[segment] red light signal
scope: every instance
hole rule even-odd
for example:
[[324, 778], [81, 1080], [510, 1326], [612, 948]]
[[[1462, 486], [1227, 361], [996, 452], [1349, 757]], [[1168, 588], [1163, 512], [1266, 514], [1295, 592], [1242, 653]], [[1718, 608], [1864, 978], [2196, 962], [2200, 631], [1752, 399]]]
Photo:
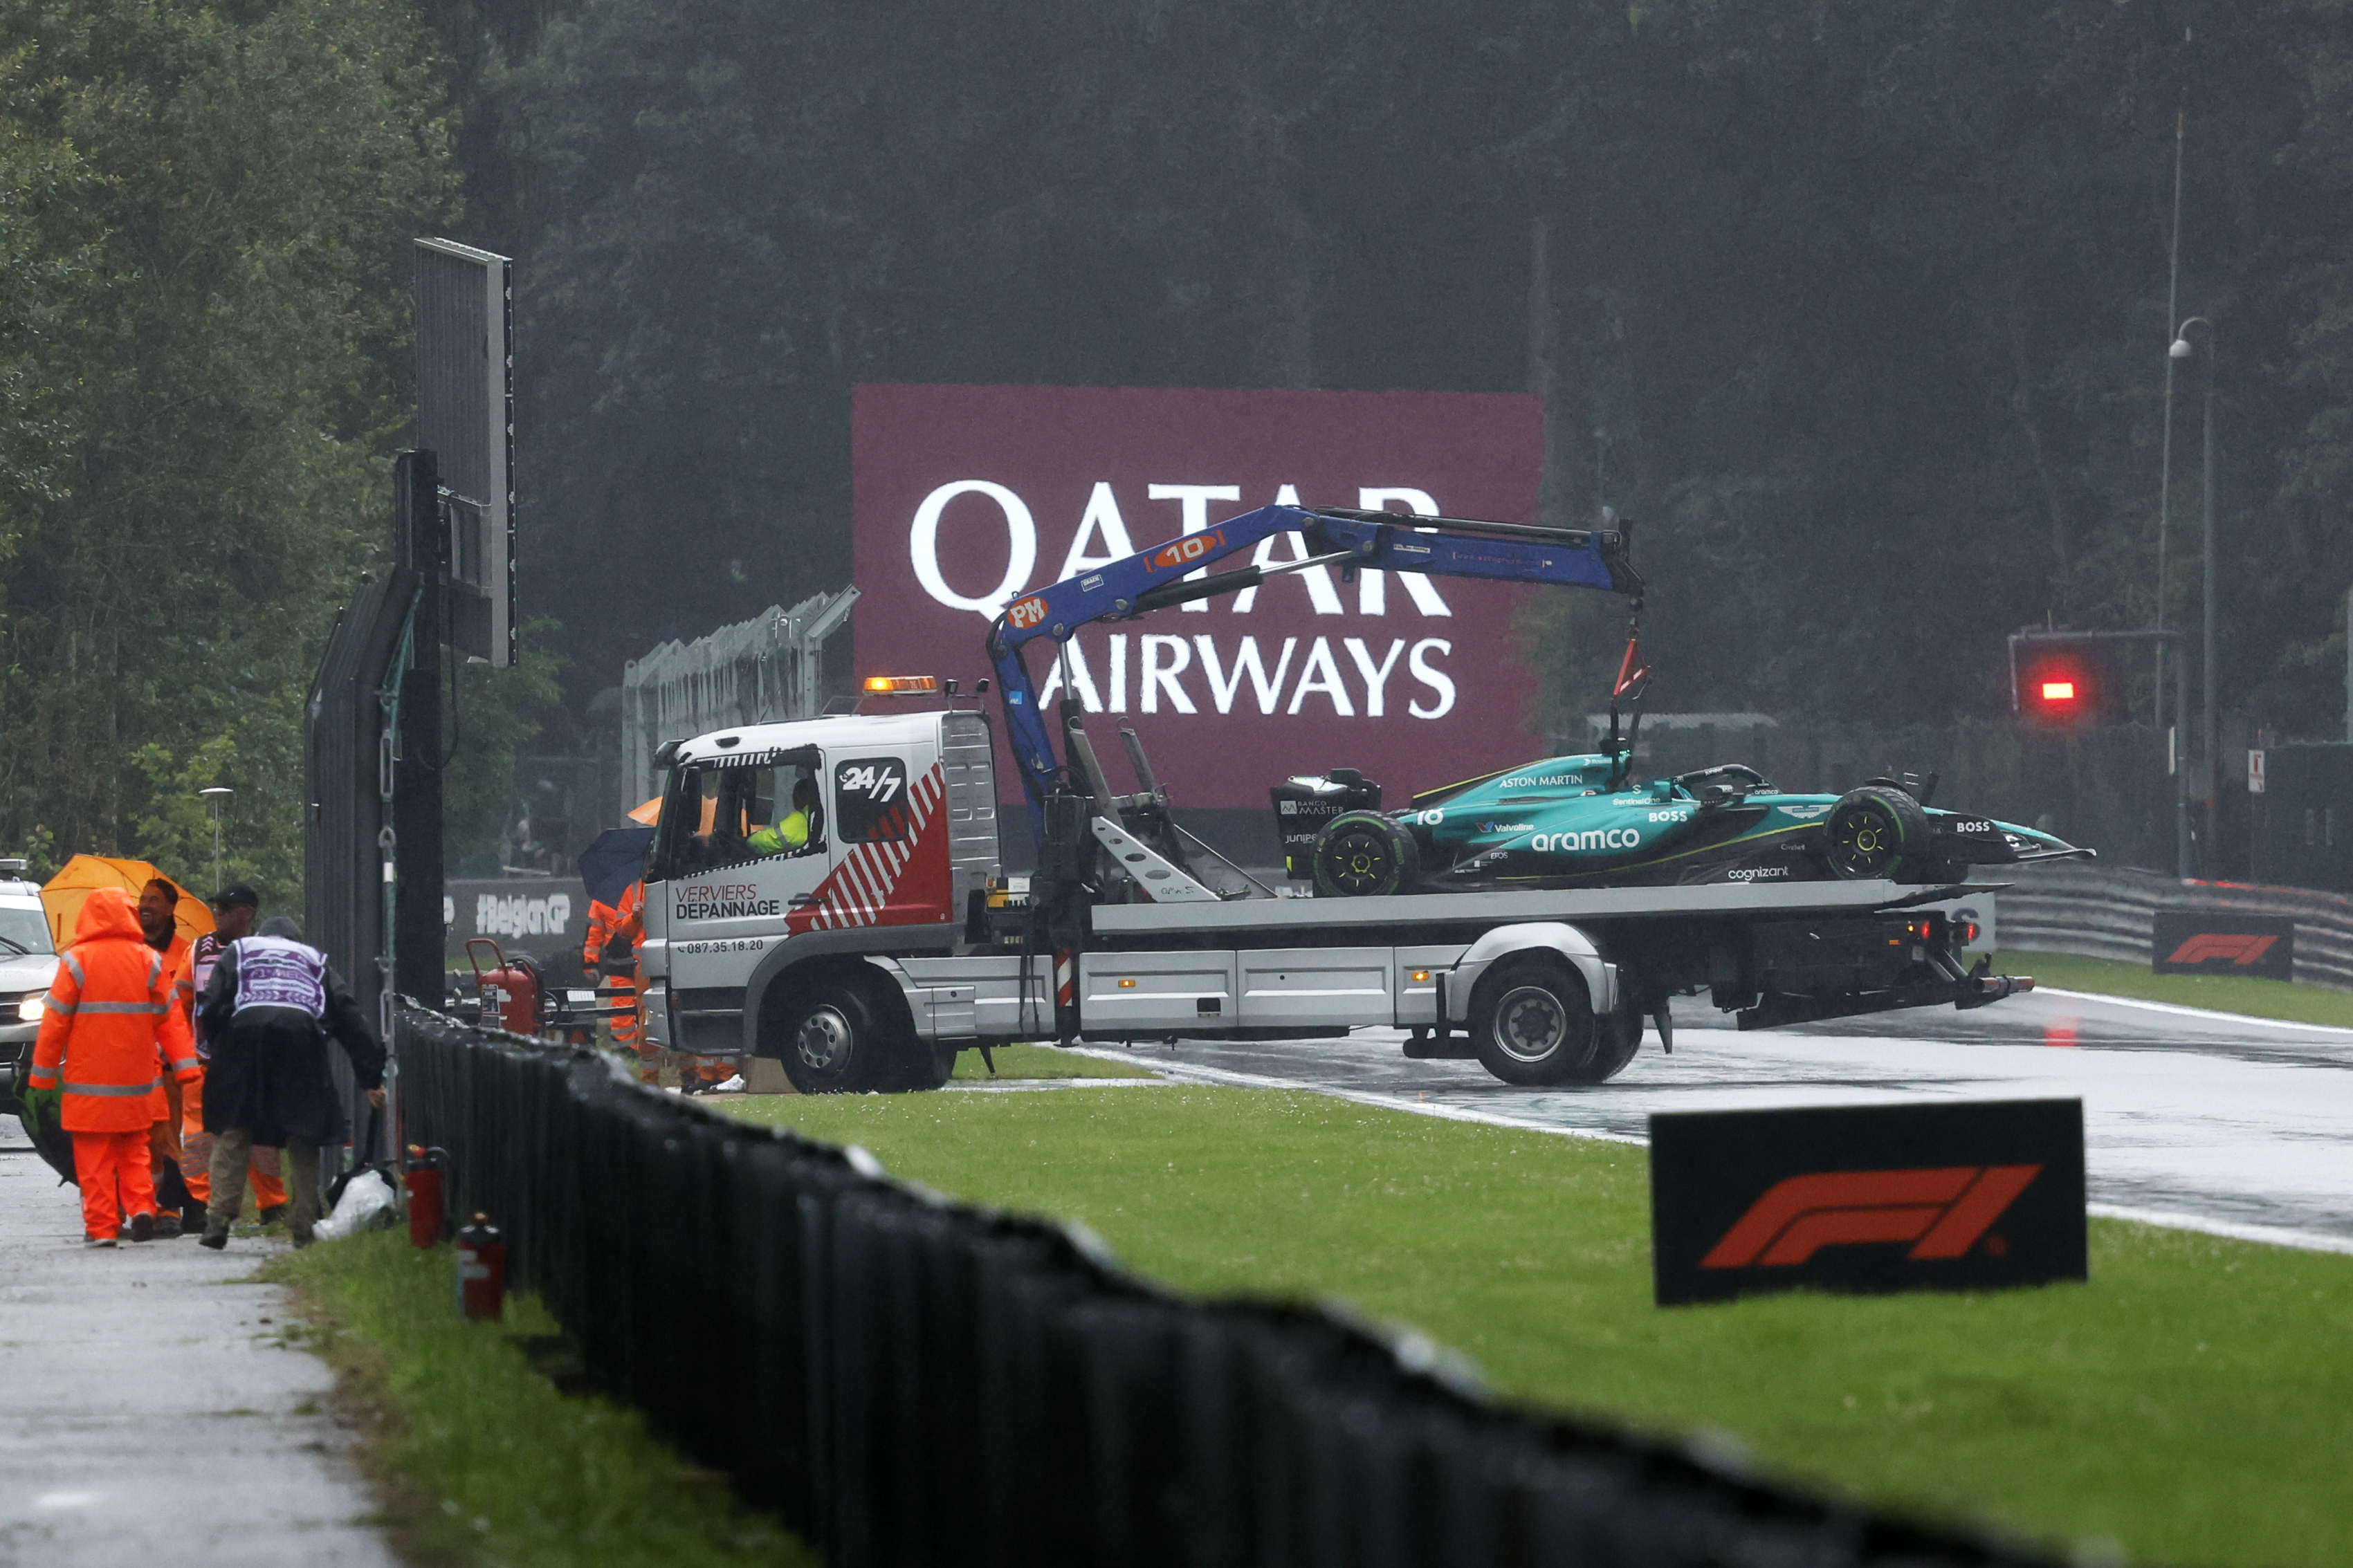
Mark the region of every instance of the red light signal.
[[2113, 645], [2094, 639], [2073, 637], [2063, 634], [2031, 634], [2012, 640], [2013, 702], [2016, 711], [2037, 723], [2053, 727], [2075, 727], [2125, 719], [2125, 691]]

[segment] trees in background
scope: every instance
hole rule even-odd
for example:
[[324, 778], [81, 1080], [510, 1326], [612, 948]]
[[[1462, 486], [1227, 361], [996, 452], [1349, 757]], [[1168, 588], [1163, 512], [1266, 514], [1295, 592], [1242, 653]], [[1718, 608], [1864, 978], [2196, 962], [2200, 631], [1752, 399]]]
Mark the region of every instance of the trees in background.
[[300, 886], [301, 803], [301, 711], [322, 637], [386, 531], [383, 452], [401, 432], [396, 349], [406, 333], [406, 236], [448, 209], [457, 193], [422, 26], [396, 0], [279, 0], [237, 5], [142, 0], [7, 0], [0, 5], [0, 246], [11, 261], [0, 296], [0, 380], [8, 422], [0, 501], [0, 843], [57, 856], [79, 849], [138, 851], [190, 869], [209, 864], [210, 831], [195, 786], [230, 784], [236, 868], [282, 898]]
[[[482, 4], [460, 18], [497, 137], [474, 144], [472, 177], [512, 196], [473, 212], [474, 237], [522, 254], [526, 584], [535, 598], [595, 607], [575, 621], [579, 689], [608, 684], [634, 652], [838, 581], [847, 569], [847, 388], [861, 379], [1548, 390], [1553, 514], [1584, 518], [1601, 499], [1641, 521], [1665, 705], [1927, 719], [2000, 706], [2002, 635], [2026, 622], [2142, 626], [2157, 609], [2157, 479], [2171, 159], [2177, 112], [2190, 115], [2181, 308], [2221, 322], [2226, 693], [2273, 722], [2312, 728], [2340, 710], [2347, 473], [2348, 35], [2341, 10], [2320, 0], [2132, 0], [2094, 7], [2048, 1], [1668, 0], [1668, 4], [1057, 0], [1023, 4], [593, 0]], [[1530, 625], [1556, 700], [1581, 711], [1612, 654], [1588, 608], [1545, 606]], [[2185, 372], [2166, 616], [2195, 615], [2195, 407], [2204, 362]]]

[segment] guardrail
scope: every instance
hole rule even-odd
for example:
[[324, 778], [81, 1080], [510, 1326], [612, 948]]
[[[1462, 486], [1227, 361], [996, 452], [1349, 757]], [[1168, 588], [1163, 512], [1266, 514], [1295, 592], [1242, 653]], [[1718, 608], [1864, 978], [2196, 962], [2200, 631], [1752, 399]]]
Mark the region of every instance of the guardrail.
[[480, 1031], [407, 1004], [395, 1025], [406, 1137], [449, 1151], [455, 1212], [487, 1211], [505, 1228], [511, 1279], [541, 1294], [611, 1394], [642, 1408], [655, 1429], [796, 1530], [834, 1568], [930, 1563], [1052, 1565], [1504, 1564], [2024, 1564], [2036, 1560], [1971, 1537], [1812, 1499], [1656, 1442], [1496, 1404], [1451, 1373], [1431, 1347], [1319, 1310], [1246, 1302], [1193, 1303], [1121, 1271], [1083, 1232], [949, 1201], [884, 1175], [869, 1156], [720, 1116], [649, 1089], [596, 1053]]
[[1991, 868], [1983, 875], [2009, 887], [1996, 895], [1998, 939], [2005, 948], [2045, 951], [2146, 963], [2151, 961], [2152, 916], [2161, 910], [2218, 909], [2289, 918], [2295, 922], [2294, 977], [2295, 984], [2353, 992], [2353, 897], [2319, 891], [2245, 884], [2189, 881], [2136, 869], [2063, 864], [2046, 867]]

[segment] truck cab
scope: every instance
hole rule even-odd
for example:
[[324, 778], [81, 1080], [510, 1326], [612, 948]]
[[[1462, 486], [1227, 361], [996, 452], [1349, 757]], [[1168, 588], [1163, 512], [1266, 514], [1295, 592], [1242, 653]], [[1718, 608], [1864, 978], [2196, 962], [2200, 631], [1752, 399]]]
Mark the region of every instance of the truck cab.
[[811, 981], [860, 964], [860, 954], [949, 949], [961, 930], [967, 900], [997, 870], [999, 853], [989, 721], [980, 711], [948, 707], [743, 726], [665, 747], [670, 772], [646, 879], [643, 1003], [648, 1039], [666, 1048], [701, 1055], [778, 1054], [775, 1040], [762, 1041], [764, 1007], [771, 1033]]

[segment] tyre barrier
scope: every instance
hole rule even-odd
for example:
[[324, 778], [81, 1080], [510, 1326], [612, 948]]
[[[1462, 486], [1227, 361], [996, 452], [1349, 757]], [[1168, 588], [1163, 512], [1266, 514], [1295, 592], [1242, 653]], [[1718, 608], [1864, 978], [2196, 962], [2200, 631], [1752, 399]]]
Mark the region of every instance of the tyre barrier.
[[2090, 866], [1989, 868], [1979, 874], [2003, 889], [1996, 894], [1999, 937], [2003, 948], [2051, 952], [2147, 964], [2151, 961], [2153, 915], [2162, 910], [2221, 910], [2291, 919], [2295, 921], [2294, 979], [2299, 985], [2353, 992], [2353, 896], [2264, 885], [2181, 880], [2151, 871]]
[[487, 1211], [505, 1230], [510, 1285], [539, 1292], [607, 1393], [640, 1409], [655, 1431], [797, 1532], [833, 1568], [936, 1564], [1112, 1564], [1201, 1568], [1383, 1564], [1768, 1568], [2045, 1563], [2016, 1548], [1767, 1485], [1706, 1453], [1493, 1403], [1415, 1336], [1394, 1336], [1329, 1310], [1242, 1301], [1194, 1303], [1121, 1271], [1086, 1232], [956, 1203], [883, 1174], [869, 1155], [730, 1119], [655, 1089], [595, 1052], [472, 1028], [403, 1001], [395, 1027], [406, 1139], [447, 1148], [455, 1212]]

